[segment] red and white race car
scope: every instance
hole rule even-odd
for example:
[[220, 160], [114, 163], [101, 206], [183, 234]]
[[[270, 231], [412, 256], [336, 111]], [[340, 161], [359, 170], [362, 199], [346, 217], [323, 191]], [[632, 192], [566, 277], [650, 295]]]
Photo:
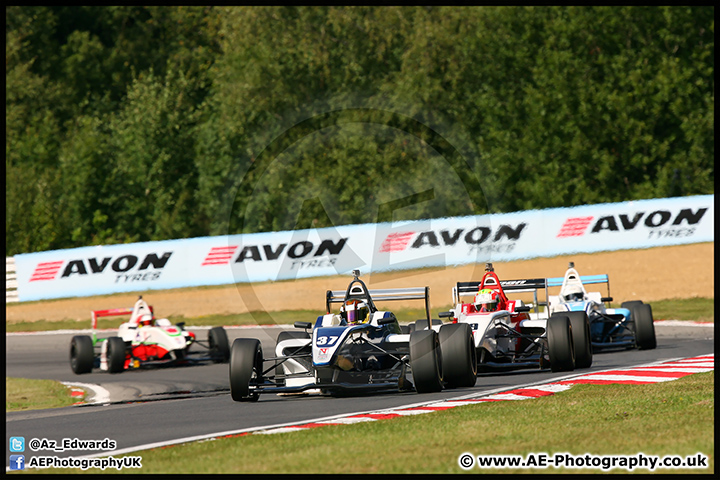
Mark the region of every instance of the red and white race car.
[[[500, 281], [489, 262], [481, 282], [459, 282], [453, 289], [453, 302], [456, 306], [448, 312], [441, 312], [439, 316], [460, 323], [466, 323], [471, 326], [477, 353], [477, 372], [528, 367], [550, 368], [554, 371], [573, 371], [577, 367], [588, 368], [592, 362], [592, 353], [587, 318], [570, 318], [568, 314], [554, 315], [549, 318], [539, 312], [538, 291], [544, 290], [547, 300], [547, 283], [545, 278]], [[534, 304], [525, 304], [522, 299], [510, 300], [505, 291], [517, 293], [534, 292]], [[474, 296], [471, 303], [461, 303], [460, 296]]]
[[[134, 307], [92, 311], [92, 336], [80, 335], [72, 337], [70, 348], [70, 362], [73, 372], [77, 374], [90, 373], [94, 367], [112, 373], [117, 373], [125, 370], [151, 366], [192, 364], [207, 361], [218, 363], [227, 363], [230, 355], [228, 337], [223, 327], [214, 327], [209, 330], [207, 342], [198, 341], [194, 333], [185, 330], [184, 323], [173, 325], [167, 318], [155, 319], [152, 308], [140, 296]], [[130, 319], [119, 326], [117, 336], [100, 339], [96, 334], [98, 317], [129, 315]], [[206, 351], [189, 351], [192, 344], [204, 347]]]

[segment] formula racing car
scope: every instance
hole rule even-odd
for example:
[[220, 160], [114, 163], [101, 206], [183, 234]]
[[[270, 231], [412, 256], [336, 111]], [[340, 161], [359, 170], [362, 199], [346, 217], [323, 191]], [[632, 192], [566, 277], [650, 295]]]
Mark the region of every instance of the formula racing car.
[[[588, 368], [592, 363], [592, 353], [589, 334], [589, 324], [585, 314], [563, 313], [544, 318], [539, 309], [538, 291], [543, 291], [547, 300], [547, 282], [544, 278], [500, 281], [494, 271], [492, 264], [488, 263], [482, 281], [458, 282], [452, 291], [454, 308], [447, 312], [440, 312], [439, 317], [451, 319], [454, 323], [471, 325], [473, 333], [479, 372], [485, 372], [530, 367], [549, 368], [553, 371], [571, 371], [576, 368]], [[510, 300], [505, 292], [522, 293], [532, 292], [534, 303], [526, 304], [520, 299]], [[461, 296], [474, 296], [471, 303], [461, 303]]]
[[[622, 303], [620, 308], [610, 308], [604, 304], [612, 301], [609, 290], [609, 275], [580, 276], [571, 261], [564, 277], [552, 278], [547, 279], [549, 287], [561, 286], [559, 295], [548, 297], [550, 314], [575, 314], [572, 312], [585, 312], [589, 319], [592, 345], [594, 349], [625, 348], [654, 349], [656, 345], [656, 340], [651, 306], [640, 301], [627, 301]], [[584, 285], [607, 283], [608, 296], [602, 297], [601, 292], [587, 292]]]
[[[251, 338], [236, 338], [231, 348], [229, 373], [231, 396], [234, 401], [257, 401], [261, 393], [291, 394], [296, 393], [317, 393], [338, 396], [363, 392], [389, 390], [399, 391], [436, 392], [444, 388], [472, 386], [476, 380], [476, 366], [474, 362], [471, 330], [465, 325], [446, 325], [439, 333], [430, 329], [420, 329], [408, 334], [402, 333], [397, 318], [392, 312], [379, 310], [375, 302], [416, 299], [425, 301], [425, 314], [429, 321], [429, 291], [428, 287], [375, 290], [369, 290], [359, 276], [359, 271], [355, 270], [346, 291], [326, 291], [326, 313], [317, 317], [316, 322], [297, 322], [293, 325], [300, 330], [281, 332], [278, 336], [273, 356], [265, 357], [259, 340]], [[452, 374], [444, 377], [445, 362], [454, 367]], [[332, 304], [341, 303], [338, 313], [333, 313]]]
[[[124, 308], [92, 311], [92, 336], [78, 335], [72, 338], [70, 348], [70, 362], [73, 372], [77, 374], [89, 373], [95, 368], [112, 373], [118, 373], [130, 369], [154, 366], [184, 365], [210, 361], [217, 363], [226, 363], [229, 359], [229, 343], [224, 327], [214, 327], [209, 330], [207, 343], [197, 340], [194, 333], [186, 331], [183, 323], [173, 325], [167, 318], [155, 319], [152, 308], [140, 296], [133, 308]], [[97, 338], [96, 332], [98, 318], [130, 314], [130, 319], [119, 326], [117, 336], [106, 338]], [[189, 351], [192, 345], [203, 347], [205, 351]]]

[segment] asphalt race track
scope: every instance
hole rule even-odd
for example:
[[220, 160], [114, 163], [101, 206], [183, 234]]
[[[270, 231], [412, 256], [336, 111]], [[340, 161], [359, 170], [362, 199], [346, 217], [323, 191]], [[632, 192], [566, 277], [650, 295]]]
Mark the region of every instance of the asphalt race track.
[[[509, 373], [480, 375], [474, 388], [447, 390], [435, 394], [387, 393], [347, 398], [333, 398], [318, 396], [261, 396], [257, 403], [237, 403], [232, 401], [229, 394], [227, 364], [219, 364], [131, 371], [113, 375], [101, 372], [78, 376], [71, 372], [68, 356], [71, 333], [48, 333], [25, 335], [6, 335], [6, 377], [54, 379], [58, 381], [101, 385], [109, 394], [110, 402], [94, 405], [80, 405], [66, 408], [6, 413], [6, 444], [12, 436], [60, 441], [64, 438], [86, 440], [114, 439], [119, 450], [157, 443], [168, 443], [190, 437], [237, 433], [246, 429], [301, 423], [342, 414], [355, 413], [447, 399], [533, 383], [545, 383], [569, 374], [548, 371], [522, 370]], [[595, 353], [591, 369], [578, 370], [573, 373], [585, 373], [714, 353], [714, 327], [667, 326], [656, 323], [658, 349], [646, 351], [633, 350]], [[281, 328], [226, 328], [230, 342], [238, 336], [260, 338], [267, 357]], [[97, 452], [67, 451], [26, 451], [26, 455], [80, 456]], [[199, 339], [204, 339], [207, 329], [194, 329]]]

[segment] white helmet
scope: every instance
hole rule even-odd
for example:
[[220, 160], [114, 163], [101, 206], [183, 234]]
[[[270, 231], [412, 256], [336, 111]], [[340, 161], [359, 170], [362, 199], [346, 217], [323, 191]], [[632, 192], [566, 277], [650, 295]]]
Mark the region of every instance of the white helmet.
[[143, 326], [150, 326], [154, 323], [153, 322], [154, 319], [152, 314], [144, 314], [140, 316], [140, 321], [139, 323]]
[[584, 293], [582, 288], [578, 285], [569, 286], [563, 293], [564, 300], [568, 302], [581, 301], [584, 299]]

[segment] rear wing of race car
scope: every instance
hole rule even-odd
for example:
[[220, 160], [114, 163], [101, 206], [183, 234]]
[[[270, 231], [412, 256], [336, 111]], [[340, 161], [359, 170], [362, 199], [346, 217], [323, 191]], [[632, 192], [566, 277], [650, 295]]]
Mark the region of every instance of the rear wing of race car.
[[[126, 315], [131, 315], [135, 309], [131, 307], [132, 308], [123, 308], [103, 310], [99, 310], [91, 311], [91, 320], [92, 338], [94, 343], [97, 341], [96, 334], [98, 318], [103, 317], [117, 316]], [[152, 306], [148, 306], [151, 313], [154, 313]]]
[[[597, 275], [580, 276], [579, 279], [583, 285], [596, 284], [600, 284], [604, 283], [607, 284], [607, 296], [610, 297], [609, 275], [605, 274]], [[547, 279], [547, 286], [550, 287], [562, 286], [565, 277], [554, 277]]]
[[[388, 301], [411, 300], [424, 300], [426, 318], [430, 323], [429, 291], [429, 287], [412, 287], [406, 288], [366, 290], [369, 297], [369, 302], [373, 310], [378, 310], [374, 305], [374, 301]], [[347, 290], [340, 290], [334, 291], [328, 290], [326, 293], [326, 312], [331, 313], [331, 303], [341, 303], [346, 299]]]
[[[505, 292], [523, 293], [524, 292], [532, 292], [534, 297], [534, 304], [536, 311], [540, 305], [546, 305], [548, 296], [548, 286], [547, 279], [543, 278], [535, 278], [535, 279], [501, 280], [500, 285]], [[469, 282], [459, 282], [452, 288], [453, 303], [456, 305], [460, 303], [460, 297], [474, 295], [478, 293], [482, 281], [473, 281]], [[545, 302], [538, 302], [538, 290], [545, 290]]]

